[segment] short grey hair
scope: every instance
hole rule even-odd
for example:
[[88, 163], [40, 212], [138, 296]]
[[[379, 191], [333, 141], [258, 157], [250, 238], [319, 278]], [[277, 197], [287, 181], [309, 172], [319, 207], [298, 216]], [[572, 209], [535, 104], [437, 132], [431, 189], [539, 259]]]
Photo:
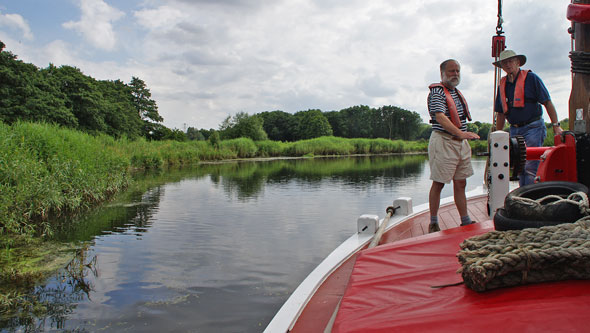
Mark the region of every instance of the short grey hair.
[[440, 64], [440, 69], [441, 73], [445, 70], [447, 65], [451, 62], [454, 62], [460, 65], [458, 61], [454, 59], [448, 59], [444, 61]]

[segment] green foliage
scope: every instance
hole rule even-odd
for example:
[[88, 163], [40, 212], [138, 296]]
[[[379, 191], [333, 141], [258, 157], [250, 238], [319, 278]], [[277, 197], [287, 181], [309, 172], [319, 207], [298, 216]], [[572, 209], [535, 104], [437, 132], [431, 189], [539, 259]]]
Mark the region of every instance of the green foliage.
[[236, 138], [238, 139], [225, 140], [220, 143], [220, 148], [223, 150], [228, 150], [236, 153], [238, 158], [242, 158], [255, 157], [257, 153], [258, 148], [254, 141], [248, 138]]
[[487, 139], [485, 140], [469, 140], [470, 145], [472, 150], [472, 154], [483, 153], [487, 152], [488, 150], [488, 148]]
[[488, 137], [491, 130], [492, 124], [490, 123], [481, 123], [481, 124], [478, 129], [477, 133], [480, 137], [480, 140], [487, 140]]
[[223, 139], [249, 138], [256, 141], [265, 140], [268, 138], [266, 133], [263, 128], [263, 119], [258, 116], [250, 116], [244, 112], [239, 112], [232, 117], [227, 117], [220, 127], [220, 134]]
[[372, 135], [373, 131], [370, 125], [371, 123], [371, 109], [367, 106], [363, 105], [359, 105], [340, 110], [342, 117], [345, 121], [341, 129], [343, 135], [341, 136], [348, 138], [368, 138], [375, 137]]
[[275, 141], [295, 141], [294, 135], [297, 128], [297, 120], [294, 115], [286, 112], [277, 110], [277, 111], [268, 112], [268, 111], [257, 114], [263, 119], [263, 129], [267, 134], [269, 139]]
[[218, 149], [219, 148], [219, 144], [221, 140], [220, 137], [219, 132], [215, 131], [213, 131], [209, 137], [209, 141], [210, 145], [216, 149]]
[[0, 123], [0, 191], [2, 195], [0, 201], [0, 233], [30, 233], [45, 234], [51, 231], [47, 223], [50, 216], [57, 216], [82, 210], [104, 200], [127, 185], [127, 177], [128, 161], [111, 148], [114, 144], [113, 138], [106, 136], [93, 137], [76, 131], [61, 129], [52, 125], [15, 122], [12, 126]]
[[277, 141], [266, 140], [262, 141], [256, 141], [255, 143], [257, 147], [258, 155], [260, 157], [277, 157], [282, 156], [283, 152], [286, 151], [289, 144]]
[[[27, 121], [56, 124], [90, 133], [105, 133], [115, 137], [125, 136], [131, 138], [147, 134], [151, 129], [148, 123], [163, 121], [158, 113], [156, 102], [150, 99], [151, 94], [142, 80], [133, 76], [130, 86], [120, 81], [99, 81], [83, 74], [80, 69], [70, 66], [57, 67], [51, 64], [46, 68], [40, 69], [33, 65], [22, 62], [13, 54], [4, 50], [3, 42], [0, 46], [0, 121], [10, 124], [20, 121]], [[173, 132], [175, 139], [180, 137]]]
[[163, 119], [159, 114], [157, 105], [155, 101], [151, 99], [151, 93], [147, 87], [144, 81], [136, 77], [132, 77], [132, 79], [129, 85], [131, 93], [133, 104], [137, 113], [141, 120], [148, 122], [153, 122], [158, 123], [163, 121]]
[[186, 138], [189, 140], [197, 140], [201, 141], [206, 140], [205, 136], [202, 133], [202, 132], [193, 127], [189, 127], [187, 130], [186, 134]]
[[329, 123], [327, 119], [320, 110], [314, 109], [315, 110], [300, 111], [295, 114], [298, 123], [297, 126], [295, 136], [296, 139], [301, 140], [309, 139], [324, 136], [331, 136], [333, 132]]

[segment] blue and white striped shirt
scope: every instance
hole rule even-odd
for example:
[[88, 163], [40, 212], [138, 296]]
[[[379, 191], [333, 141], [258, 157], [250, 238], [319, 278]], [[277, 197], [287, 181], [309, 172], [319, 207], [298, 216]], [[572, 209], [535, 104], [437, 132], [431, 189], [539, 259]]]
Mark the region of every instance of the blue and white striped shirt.
[[[446, 98], [444, 91], [442, 87], [433, 87], [430, 91], [428, 98], [428, 109], [432, 120], [436, 120], [435, 114], [438, 112], [443, 112], [450, 119], [449, 109], [447, 105]], [[461, 121], [461, 131], [467, 131], [466, 121], [466, 117], [464, 113], [464, 106], [456, 90], [457, 89], [448, 89], [457, 107], [457, 112]], [[433, 122], [432, 127], [433, 130], [441, 131], [447, 133], [441, 125], [437, 122]]]

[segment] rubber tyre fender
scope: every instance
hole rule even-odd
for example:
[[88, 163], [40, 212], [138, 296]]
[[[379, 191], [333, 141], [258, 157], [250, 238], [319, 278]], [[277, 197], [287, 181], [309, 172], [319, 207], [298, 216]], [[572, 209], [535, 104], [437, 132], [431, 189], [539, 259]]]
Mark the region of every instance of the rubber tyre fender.
[[513, 218], [508, 217], [504, 208], [499, 208], [496, 212], [493, 219], [495, 230], [500, 231], [517, 230], [521, 230], [527, 228], [539, 228], [545, 226], [549, 226], [561, 224], [566, 223], [561, 221], [545, 221], [521, 220]]
[[588, 193], [588, 188], [583, 184], [574, 182], [558, 181], [550, 181], [548, 182], [537, 183], [523, 186], [512, 191], [506, 196], [504, 208], [506, 211], [506, 216], [518, 220], [553, 221], [570, 222], [574, 222], [583, 217], [578, 205], [567, 202], [549, 205], [547, 204], [557, 200], [546, 200], [543, 205], [535, 209], [530, 205], [521, 201], [515, 200], [514, 197], [522, 197], [536, 200], [552, 194], [568, 197], [567, 196], [575, 192], [581, 192]]

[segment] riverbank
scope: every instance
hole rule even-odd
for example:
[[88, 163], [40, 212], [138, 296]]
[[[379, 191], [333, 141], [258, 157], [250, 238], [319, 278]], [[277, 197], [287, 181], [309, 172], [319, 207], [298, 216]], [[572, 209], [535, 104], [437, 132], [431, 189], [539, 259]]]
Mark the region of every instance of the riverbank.
[[[51, 236], [52, 230], [50, 221], [58, 217], [76, 214], [105, 201], [128, 186], [134, 171], [179, 167], [214, 161], [276, 157], [295, 158], [321, 156], [337, 156], [367, 154], [422, 153], [427, 151], [428, 142], [378, 139], [352, 139], [325, 137], [294, 142], [254, 141], [244, 138], [222, 141], [214, 145], [206, 141], [192, 141], [186, 142], [115, 139], [106, 135], [92, 135], [48, 124], [20, 123], [10, 125], [0, 124], [0, 189], [3, 194], [0, 200], [0, 235], [16, 234], [38, 237]], [[472, 146], [474, 152], [485, 151], [485, 142], [473, 141]]]
[[[200, 163], [240, 159], [269, 158], [291, 158], [372, 154], [424, 153], [427, 149], [428, 142], [424, 140], [411, 142], [381, 139], [348, 139], [332, 137], [324, 137], [296, 142], [254, 141], [244, 138], [224, 141], [214, 144], [207, 141], [154, 141], [118, 139], [102, 134], [95, 136], [49, 124], [23, 123], [19, 122], [12, 125], [0, 124], [0, 239], [0, 245], [3, 250], [0, 255], [0, 281], [9, 283], [12, 276], [20, 276], [29, 271], [29, 266], [18, 262], [20, 249], [30, 244], [39, 249], [38, 241], [50, 239], [53, 232], [52, 221], [83, 212], [108, 200], [115, 194], [124, 190], [132, 181], [132, 175], [137, 171], [196, 165]], [[485, 150], [485, 142], [471, 142], [475, 151]], [[46, 262], [41, 257], [33, 262]]]

